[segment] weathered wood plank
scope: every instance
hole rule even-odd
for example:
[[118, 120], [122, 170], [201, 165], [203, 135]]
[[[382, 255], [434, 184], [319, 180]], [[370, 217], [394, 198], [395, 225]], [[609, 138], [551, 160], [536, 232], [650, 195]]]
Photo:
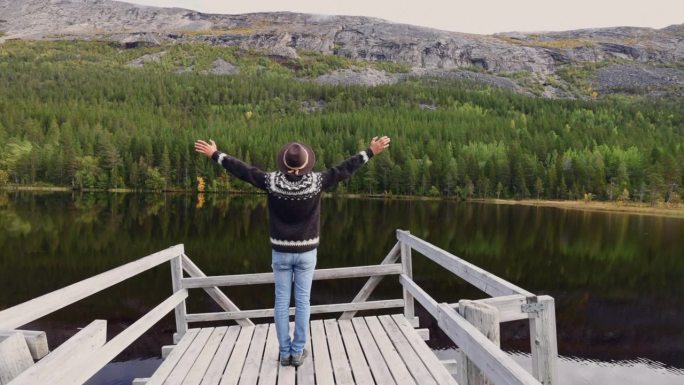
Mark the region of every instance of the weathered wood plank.
[[[191, 288], [220, 287], [245, 285], [264, 284], [274, 283], [273, 272], [268, 273], [262, 273], [214, 276], [201, 278], [184, 278], [182, 281], [182, 287], [187, 289]], [[400, 264], [389, 264], [385, 265], [380, 265], [360, 266], [314, 270], [313, 280], [321, 280], [347, 278], [367, 277], [373, 276], [395, 275], [402, 272], [402, 268]]]
[[352, 319], [352, 323], [353, 325], [373, 376], [377, 385], [387, 385], [396, 384], [385, 361], [373, 337], [370, 332], [364, 318], [357, 317]]
[[0, 341], [0, 385], [7, 384], [33, 365], [33, 360], [30, 351], [23, 335], [19, 331]]
[[483, 371], [488, 378], [498, 385], [541, 385], [535, 378], [521, 367], [510, 357], [447, 304], [440, 304], [441, 309], [439, 323], [440, 328], [453, 340], [468, 357], [472, 361]]
[[[331, 313], [349, 310], [361, 310], [378, 309], [402, 307], [404, 303], [403, 299], [397, 299], [393, 300], [387, 300], [371, 301], [360, 303], [346, 303], [338, 304], [316, 305], [310, 307], [310, 314]], [[274, 313], [274, 308], [268, 309], [246, 310], [234, 312], [224, 312], [202, 313], [188, 314], [187, 317], [188, 322], [198, 322], [215, 321], [230, 320], [242, 318], [258, 318], [273, 317]], [[290, 315], [294, 315], [295, 307], [290, 307]]]
[[268, 324], [257, 324], [255, 328], [254, 334], [252, 338], [243, 369], [242, 374], [240, 377], [239, 385], [256, 385], [258, 378], [262, 361], [268, 330]]
[[398, 352], [410, 373], [417, 383], [421, 385], [437, 385], [431, 374], [427, 369], [420, 358], [409, 343], [392, 318], [387, 315], [377, 317], [395, 348], [396, 352]]
[[356, 384], [373, 384], [374, 382], [364, 355], [350, 320], [339, 320], [338, 323], [346, 349], [350, 364]]
[[327, 340], [325, 333], [323, 322], [320, 320], [310, 321], [311, 335], [314, 365], [314, 371], [317, 385], [335, 385], [334, 381]]
[[455, 375], [457, 374], [457, 370], [458, 364], [456, 360], [454, 359], [446, 359], [444, 360], [440, 360], [441, 363], [446, 369], [450, 374]]
[[[403, 242], [399, 242], [400, 244], [401, 256], [401, 260], [403, 269], [402, 274], [407, 276], [408, 278], [413, 279], [412, 270], [412, 260], [411, 247]], [[404, 314], [407, 319], [412, 319], [415, 315], [414, 305], [414, 301], [413, 297], [409, 291], [405, 288], [403, 288], [403, 297], [405, 302], [404, 309]]]
[[49, 353], [48, 343], [45, 331], [16, 330], [12, 330], [10, 331], [0, 331], [0, 342], [17, 332], [21, 333], [25, 340], [33, 359], [35, 360], [39, 360], [44, 357]]
[[440, 385], [458, 385], [455, 380], [441, 363], [434, 353], [430, 349], [418, 336], [410, 323], [401, 315], [392, 315], [393, 319], [404, 336], [416, 352], [427, 368]]
[[401, 230], [397, 230], [397, 239], [407, 244], [414, 249], [484, 292], [492, 296], [502, 296], [514, 294], [521, 294], [525, 296], [532, 296], [533, 294], [489, 272], [423, 240]]
[[335, 385], [353, 385], [354, 383], [351, 370], [341, 337], [337, 322], [335, 319], [328, 319], [323, 322], [327, 339], [328, 346], [335, 379]]
[[395, 381], [399, 385], [405, 384], [408, 385], [415, 385], [416, 383], [411, 374], [408, 370], [385, 331], [376, 317], [364, 317], [366, 323], [377, 344], [378, 347]]
[[310, 334], [310, 329], [309, 331], [305, 347], [310, 354], [309, 358], [305, 359], [303, 363], [296, 371], [297, 384], [314, 384], [315, 380], [314, 373], [314, 369], [312, 349]]
[[162, 359], [165, 359], [176, 346], [177, 345], [166, 345], [161, 347], [161, 355]]
[[246, 357], [252, 337], [256, 327], [248, 326], [246, 327], [241, 327], [240, 333], [224, 373], [221, 379], [220, 385], [236, 385], [238, 382], [242, 373], [242, 370]]
[[[351, 302], [354, 303], [365, 302], [378, 285], [384, 276], [374, 276], [369, 278], [364, 285]], [[400, 244], [398, 241], [379, 265], [385, 265], [395, 263], [398, 259], [400, 255]], [[341, 320], [349, 320], [356, 315], [357, 311], [346, 311], [338, 318]]]
[[201, 385], [218, 385], [222, 377], [232, 352], [241, 329], [241, 326], [230, 326], [222, 339], [215, 355], [212, 359], [201, 383]]
[[185, 380], [206, 344], [209, 338], [213, 332], [215, 328], [202, 328], [200, 331], [171, 372], [168, 377], [164, 382], [164, 385], [177, 385], [184, 384]]
[[214, 329], [194, 363], [190, 369], [182, 385], [199, 385], [201, 382], [220, 344], [228, 329], [228, 327], [224, 326], [222, 327], [218, 327]]
[[297, 377], [297, 370], [292, 366], [279, 366], [278, 379], [278, 385], [294, 385]]
[[[505, 296], [488, 298], [475, 300], [475, 302], [481, 302], [495, 307], [499, 312], [499, 322], [507, 322], [517, 320], [527, 319], [530, 318], [530, 313], [522, 312], [522, 305], [527, 303], [527, 297], [520, 295], [511, 295]], [[458, 302], [450, 305], [458, 312]]]
[[[294, 367], [290, 365], [291, 366], [279, 366], [278, 379], [278, 385], [294, 385], [297, 378], [297, 371]], [[294, 329], [294, 322], [290, 322], [289, 327], [289, 333], [291, 339], [293, 337]], [[315, 383], [312, 380], [311, 384]]]
[[189, 329], [179, 342], [163, 361], [147, 382], [147, 385], [161, 385], [167, 378], [178, 362], [192, 343], [201, 329], [193, 328], [195, 329]]
[[60, 380], [53, 378], [51, 383], [56, 385], [67, 384], [82, 384], [108, 363], [164, 316], [173, 310], [179, 303], [187, 298], [187, 290], [182, 290], [175, 293], [109, 341], [92, 355], [87, 361], [78, 363], [78, 370], [72, 370]]
[[415, 332], [425, 341], [429, 341], [430, 337], [429, 336], [429, 329], [425, 328], [420, 328], [422, 329], [415, 329]]
[[[225, 311], [240, 311], [240, 308], [234, 303], [217, 287], [208, 287], [204, 288], [205, 292]], [[204, 273], [187, 255], [182, 255], [182, 264], [183, 268], [191, 278], [204, 278], [208, 277]], [[238, 319], [236, 321], [239, 326], [254, 326], [253, 322], [248, 319]]]
[[279, 361], [279, 344], [276, 333], [275, 324], [268, 324], [268, 331], [266, 341], [266, 345], [261, 366], [261, 370], [258, 383], [260, 385], [275, 385], [277, 381], [277, 377]]
[[[495, 307], [481, 302], [465, 300], [460, 300], [458, 308], [458, 313], [498, 347], [500, 346], [500, 339], [499, 316], [498, 311]], [[482, 370], [476, 365], [462, 352], [459, 352], [457, 361], [459, 365], [457, 370], [459, 383], [469, 385], [493, 385], [492, 381], [488, 379]]]
[[557, 362], [558, 353], [557, 348], [556, 324], [555, 313], [555, 302], [553, 298], [549, 296], [539, 296], [536, 301], [543, 305], [543, 310], [537, 313], [530, 313], [530, 337], [532, 357], [532, 373], [543, 385], [558, 385]]
[[131, 385], [146, 385], [149, 380], [149, 378], [134, 378]]
[[[182, 290], [181, 283], [183, 276], [183, 272], [181, 255], [177, 256], [170, 260], [172, 284], [172, 289], [174, 293]], [[185, 320], [187, 312], [185, 300], [184, 302], [179, 303], [174, 310], [176, 327], [177, 333], [181, 336], [187, 332], [188, 325], [186, 319]]]
[[61, 375], [70, 370], [80, 362], [85, 360], [105, 344], [106, 340], [106, 330], [107, 322], [104, 320], [95, 320], [79, 331], [49, 354], [15, 378], [12, 385], [23, 385], [51, 383], [54, 378]]
[[183, 253], [183, 245], [180, 244], [158, 252], [76, 283], [20, 304], [0, 312], [0, 329], [7, 330], [15, 329], [27, 323], [42, 317], [86, 297], [105, 289], [167, 261]]

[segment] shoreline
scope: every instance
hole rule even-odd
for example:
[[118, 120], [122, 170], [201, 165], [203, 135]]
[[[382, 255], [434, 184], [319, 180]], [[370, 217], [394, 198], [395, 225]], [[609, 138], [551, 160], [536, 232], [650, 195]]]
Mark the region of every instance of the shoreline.
[[609, 212], [627, 214], [662, 216], [677, 218], [684, 218], [684, 205], [680, 204], [672, 207], [663, 207], [655, 206], [645, 203], [622, 203], [598, 201], [587, 202], [575, 200], [530, 200], [532, 199], [520, 200], [490, 199], [472, 199], [468, 202], [477, 202], [504, 205], [520, 205], [538, 207], [550, 207], [564, 209], [598, 212]]
[[[680, 204], [669, 207], [665, 206], [655, 206], [645, 203], [622, 203], [603, 201], [557, 200], [539, 199], [541, 200], [529, 199], [518, 200], [512, 199], [480, 198], [473, 198], [462, 201], [453, 198], [445, 197], [380, 194], [369, 194], [347, 193], [342, 194], [330, 193], [325, 193], [324, 197], [339, 197], [351, 199], [376, 199], [399, 200], [428, 201], [445, 201], [494, 204], [501, 205], [518, 205], [538, 207], [548, 207], [564, 209], [600, 212], [610, 212], [630, 214], [660, 216], [676, 218], [684, 218], [684, 204]], [[198, 191], [180, 189], [160, 191], [138, 190], [123, 188], [106, 190], [102, 189], [87, 189], [75, 190], [69, 187], [53, 186], [5, 186], [0, 188], [0, 191], [25, 191], [48, 192], [91, 192], [126, 193], [156, 193], [160, 194], [173, 193], [187, 193], [198, 194]], [[264, 195], [260, 192], [240, 191], [204, 191], [203, 194], [252, 195]]]

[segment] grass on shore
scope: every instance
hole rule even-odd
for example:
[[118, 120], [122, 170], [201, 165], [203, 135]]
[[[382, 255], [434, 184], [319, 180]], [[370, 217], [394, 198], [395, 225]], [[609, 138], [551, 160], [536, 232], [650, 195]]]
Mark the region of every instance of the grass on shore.
[[593, 211], [616, 212], [646, 215], [652, 215], [684, 218], [684, 204], [673, 204], [669, 205], [664, 203], [655, 206], [647, 203], [641, 203], [633, 202], [625, 203], [613, 202], [593, 201], [567, 200], [563, 201], [547, 200], [516, 200], [494, 199], [478, 199], [472, 201], [478, 201], [497, 204], [522, 205], [544, 207], [552, 207], [566, 209]]

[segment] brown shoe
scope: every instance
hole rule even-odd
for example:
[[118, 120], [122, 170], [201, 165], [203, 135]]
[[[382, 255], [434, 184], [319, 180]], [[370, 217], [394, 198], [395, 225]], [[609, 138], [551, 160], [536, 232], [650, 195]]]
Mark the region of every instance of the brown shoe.
[[295, 366], [296, 367], [301, 366], [304, 360], [308, 355], [308, 351], [305, 349], [303, 349], [302, 354], [298, 355], [292, 355], [291, 365]]

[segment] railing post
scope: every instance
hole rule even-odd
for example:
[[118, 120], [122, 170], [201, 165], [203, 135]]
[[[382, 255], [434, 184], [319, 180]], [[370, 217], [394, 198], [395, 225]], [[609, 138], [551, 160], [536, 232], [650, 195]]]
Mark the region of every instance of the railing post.
[[[177, 332], [174, 335], [174, 343], [180, 340], [187, 331], [188, 324], [186, 318], [186, 301], [184, 300], [175, 307], [174, 312]], [[179, 255], [170, 260], [173, 293], [175, 293], [182, 290], [181, 281], [183, 277], [182, 257], [184, 253], [182, 249]]]
[[[458, 311], [460, 315], [476, 328], [497, 346], [500, 346], [500, 324], [499, 311], [493, 306], [481, 302], [465, 300], [459, 301]], [[457, 382], [461, 385], [491, 385], [494, 383], [486, 378], [481, 370], [467, 358], [465, 353], [462, 350], [457, 357]]]
[[557, 364], [557, 358], [558, 354], [557, 347], [556, 322], [555, 315], [555, 303], [554, 298], [545, 295], [536, 297], [538, 305], [537, 311], [530, 313], [529, 324], [530, 322], [530, 337], [532, 361], [532, 373], [537, 380], [544, 385], [558, 385]]
[[[400, 245], [401, 260], [403, 269], [403, 273], [407, 276], [412, 279], [412, 264], [411, 247], [403, 242], [399, 241]], [[404, 308], [404, 314], [405, 318], [411, 322], [414, 327], [417, 327], [415, 320], [414, 298], [406, 288], [403, 288], [403, 295], [405, 303]], [[407, 230], [406, 233], [410, 233]]]

